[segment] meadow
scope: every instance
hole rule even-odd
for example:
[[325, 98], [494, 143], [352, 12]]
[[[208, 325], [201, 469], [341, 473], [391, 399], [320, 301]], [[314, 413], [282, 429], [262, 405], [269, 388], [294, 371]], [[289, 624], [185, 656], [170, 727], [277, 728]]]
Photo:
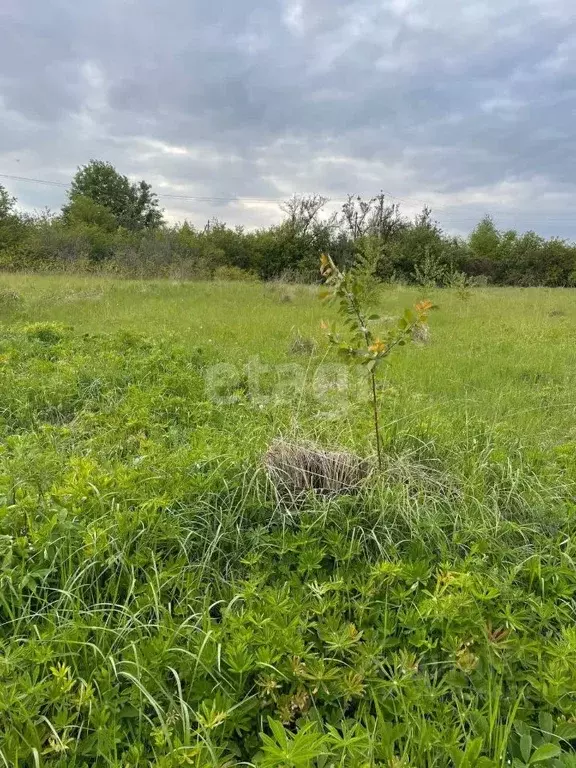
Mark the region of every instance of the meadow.
[[[408, 346], [392, 358], [381, 384], [384, 467], [352, 494], [306, 496], [296, 505], [282, 503], [266, 476], [261, 457], [278, 437], [374, 458], [370, 408], [360, 381], [342, 376], [319, 325], [330, 313], [312, 286], [251, 282], [133, 281], [94, 277], [0, 275], [0, 766], [117, 766], [121, 768], [196, 766], [459, 768], [538, 765], [576, 767], [576, 542], [576, 289], [553, 288], [432, 289], [429, 343]], [[379, 310], [392, 317], [425, 296], [422, 287], [384, 286], [378, 296]]]

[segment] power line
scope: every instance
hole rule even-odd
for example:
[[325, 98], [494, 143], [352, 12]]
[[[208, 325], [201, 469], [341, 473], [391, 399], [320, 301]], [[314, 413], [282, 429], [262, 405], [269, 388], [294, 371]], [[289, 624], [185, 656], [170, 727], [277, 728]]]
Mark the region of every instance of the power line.
[[[258, 197], [234, 195], [224, 196], [194, 195], [182, 195], [167, 193], [157, 193], [157, 196], [162, 198], [211, 202], [241, 201], [266, 203], [271, 202], [281, 203], [285, 201], [287, 197]], [[5, 178], [17, 181], [31, 182], [36, 183], [63, 188], [67, 188], [71, 185], [69, 183], [46, 180], [0, 173], [0, 178]], [[425, 206], [430, 204], [413, 198], [402, 198], [383, 190], [384, 195], [409, 205], [413, 203]], [[333, 202], [346, 202], [349, 197], [337, 197], [329, 199]], [[352, 195], [353, 199], [357, 195]]]
[[[258, 202], [266, 203], [269, 202], [283, 202], [286, 198], [264, 198], [234, 195], [226, 196], [190, 195], [182, 195], [166, 193], [157, 193], [158, 197], [162, 198], [211, 202], [239, 201]], [[62, 188], [67, 188], [71, 185], [69, 183], [45, 180], [0, 173], [0, 177], [17, 181], [30, 182]], [[339, 199], [334, 200], [339, 202]]]
[[62, 182], [51, 181], [32, 178], [26, 177], [17, 176], [8, 174], [0, 174], [0, 177], [18, 181], [32, 182], [47, 185], [67, 188], [69, 184]]
[[[285, 202], [286, 197], [256, 197], [233, 195], [228, 196], [188, 195], [182, 195], [167, 193], [157, 193], [158, 198], [188, 201], [203, 202], [233, 202], [280, 203]], [[0, 178], [10, 179], [14, 181], [29, 182], [66, 189], [70, 187], [70, 183], [0, 173]], [[416, 204], [431, 207], [433, 211], [448, 211], [458, 207], [457, 203], [447, 206], [434, 206], [414, 198], [399, 197], [387, 191], [383, 191], [384, 195], [407, 205]], [[463, 224], [479, 221], [477, 216], [455, 213], [454, 214], [446, 213], [443, 217], [445, 222], [455, 224]], [[500, 211], [496, 217], [511, 217], [518, 220], [525, 218], [533, 219], [534, 213], [528, 212]], [[571, 213], [564, 216], [553, 215], [555, 216], [544, 217], [545, 222], [557, 222], [561, 223], [574, 220]], [[329, 198], [329, 202], [346, 202], [348, 197]]]
[[213, 196], [200, 196], [178, 195], [166, 193], [158, 193], [158, 197], [167, 199], [188, 200], [211, 202], [244, 201], [249, 202], [263, 202], [261, 203], [274, 202], [279, 203], [284, 201], [286, 198], [260, 198], [244, 196], [235, 196], [237, 195], [223, 197]]

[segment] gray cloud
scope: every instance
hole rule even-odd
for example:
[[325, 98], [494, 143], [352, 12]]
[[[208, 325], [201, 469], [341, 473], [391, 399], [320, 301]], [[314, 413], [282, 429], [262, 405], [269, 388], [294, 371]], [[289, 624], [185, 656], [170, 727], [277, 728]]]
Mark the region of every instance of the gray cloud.
[[[421, 0], [222, 0], [216, 4], [186, 0], [100, 0], [87, 4], [64, 0], [5, 0], [0, 13], [0, 173], [67, 181], [77, 165], [93, 157], [111, 160], [123, 172], [150, 180], [161, 194], [220, 198], [251, 197], [259, 201], [186, 201], [167, 197], [162, 201], [170, 215], [200, 222], [213, 213], [233, 223], [265, 224], [278, 215], [274, 203], [258, 202], [299, 192], [320, 192], [337, 199], [352, 191], [368, 195], [383, 189], [404, 200], [409, 212], [428, 202], [446, 228], [465, 232], [485, 211], [492, 211], [499, 224], [576, 238], [571, 206], [576, 190], [576, 166], [572, 125], [576, 96], [576, 19], [571, 0], [440, 0], [434, 4]], [[60, 205], [63, 193], [60, 189], [5, 181], [25, 206]]]

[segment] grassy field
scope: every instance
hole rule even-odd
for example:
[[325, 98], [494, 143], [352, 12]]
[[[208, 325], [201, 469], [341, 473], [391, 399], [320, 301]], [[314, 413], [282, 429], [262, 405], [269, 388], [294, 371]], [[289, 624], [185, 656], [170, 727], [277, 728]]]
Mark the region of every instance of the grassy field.
[[[309, 497], [296, 507], [280, 504], [262, 470], [262, 455], [278, 436], [372, 457], [371, 411], [361, 382], [336, 363], [319, 327], [329, 314], [312, 287], [245, 283], [130, 282], [96, 278], [0, 276], [0, 766], [291, 766], [409, 767], [576, 766], [576, 545], [576, 291], [557, 289], [474, 289], [468, 298], [449, 290], [432, 291], [431, 342], [408, 347], [394, 358], [381, 385], [385, 470], [353, 494]], [[394, 315], [424, 296], [417, 288], [389, 288], [378, 299], [383, 315]]]

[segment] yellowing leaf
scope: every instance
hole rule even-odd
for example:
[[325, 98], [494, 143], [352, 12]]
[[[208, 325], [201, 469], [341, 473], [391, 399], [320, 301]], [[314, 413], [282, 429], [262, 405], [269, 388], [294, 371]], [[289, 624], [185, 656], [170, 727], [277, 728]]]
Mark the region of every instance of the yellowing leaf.
[[387, 345], [381, 339], [376, 339], [375, 342], [368, 347], [368, 350], [373, 353], [379, 355], [386, 351]]
[[321, 254], [320, 261], [320, 271], [323, 276], [330, 276], [333, 271], [333, 264], [329, 256], [325, 254]]

